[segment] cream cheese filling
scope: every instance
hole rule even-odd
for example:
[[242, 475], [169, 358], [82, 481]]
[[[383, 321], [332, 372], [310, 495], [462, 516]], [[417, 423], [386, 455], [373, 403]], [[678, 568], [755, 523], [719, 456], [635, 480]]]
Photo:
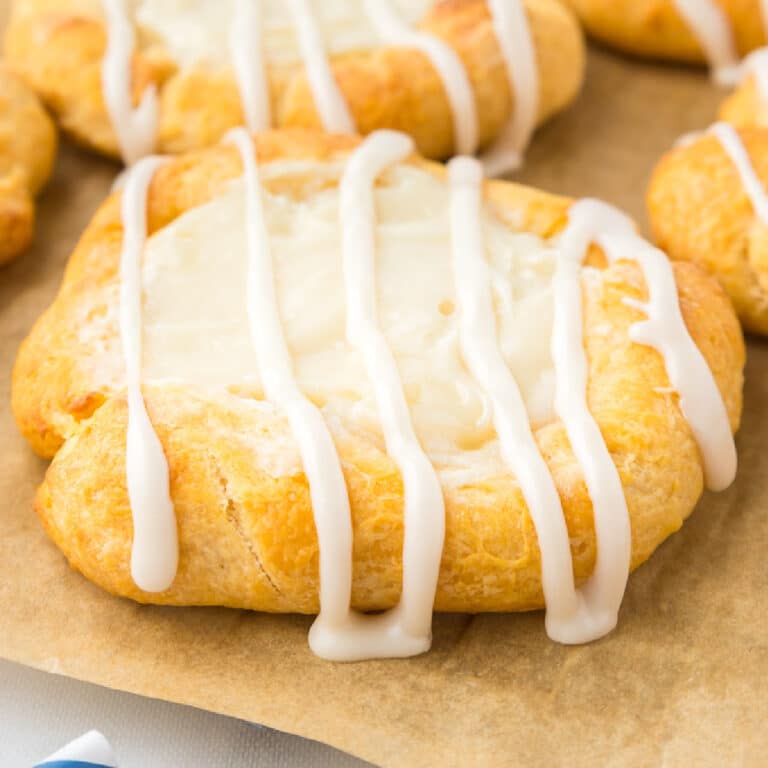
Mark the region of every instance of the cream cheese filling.
[[[376, 187], [377, 229], [376, 283], [380, 324], [396, 359], [416, 430], [427, 452], [445, 462], [462, 451], [487, 450], [495, 440], [488, 399], [470, 375], [462, 359], [451, 262], [449, 188], [426, 170], [400, 165], [384, 175]], [[148, 239], [144, 254], [143, 281], [143, 381], [180, 380], [204, 387], [227, 388], [262, 397], [257, 364], [249, 337], [246, 300], [245, 193], [239, 178], [219, 197], [184, 214]], [[325, 187], [301, 199], [286, 192], [293, 185], [285, 180], [307, 174], [315, 165], [281, 162], [262, 166], [263, 192], [280, 312], [296, 376], [302, 391], [328, 413], [377, 436], [380, 432], [377, 410], [361, 357], [346, 341], [338, 187]], [[553, 310], [551, 281], [558, 252], [535, 236], [511, 232], [486, 206], [482, 214], [487, 256], [492, 273], [493, 296], [502, 353], [520, 387], [533, 425], [553, 418], [553, 374], [550, 346]], [[341, 176], [343, 165], [325, 165], [325, 177]]]

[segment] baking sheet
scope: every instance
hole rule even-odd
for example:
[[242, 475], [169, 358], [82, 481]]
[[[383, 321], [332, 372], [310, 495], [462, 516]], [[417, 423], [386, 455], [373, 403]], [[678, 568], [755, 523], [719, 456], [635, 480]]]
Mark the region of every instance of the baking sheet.
[[[29, 505], [45, 469], [18, 434], [8, 408], [10, 371], [17, 345], [55, 293], [67, 255], [110, 183], [117, 166], [64, 145], [55, 176], [42, 200], [35, 248], [0, 274], [0, 656], [31, 666], [120, 689], [212, 710], [320, 740], [385, 766], [524, 766], [760, 765], [768, 752], [768, 707], [764, 691], [768, 674], [768, 461], [762, 439], [768, 432], [768, 347], [759, 341], [750, 341], [744, 428], [738, 438], [741, 466], [736, 484], [725, 494], [705, 496], [691, 519], [631, 579], [617, 630], [601, 642], [567, 649], [546, 639], [542, 615], [436, 616], [432, 652], [411, 660], [341, 665], [324, 662], [311, 655], [306, 640], [310, 618], [269, 616], [229, 610], [143, 607], [106, 595], [70, 569], [43, 532]], [[682, 133], [711, 123], [720, 97], [703, 73], [638, 64], [595, 50], [590, 57], [587, 88], [578, 104], [538, 134], [521, 180], [564, 194], [602, 196], [643, 219], [643, 191], [655, 159]]]

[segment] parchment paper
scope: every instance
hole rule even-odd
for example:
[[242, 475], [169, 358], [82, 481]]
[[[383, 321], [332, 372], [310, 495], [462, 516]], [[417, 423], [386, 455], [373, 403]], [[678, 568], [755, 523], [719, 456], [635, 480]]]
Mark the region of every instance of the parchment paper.
[[[9, 374], [17, 345], [56, 290], [65, 260], [83, 226], [107, 190], [116, 166], [65, 146], [53, 181], [41, 202], [37, 243], [29, 253], [0, 274], [0, 657], [120, 689], [213, 710], [321, 740], [385, 766], [610, 766], [765, 765], [768, 758], [766, 684], [768, 660], [768, 461], [762, 446], [768, 431], [768, 347], [758, 340], [750, 342], [744, 427], [739, 437], [741, 467], [736, 485], [726, 493], [706, 496], [690, 520], [631, 578], [618, 629], [602, 642], [568, 649], [546, 639], [542, 614], [436, 617], [432, 652], [411, 660], [339, 665], [315, 659], [306, 645], [309, 618], [267, 616], [229, 610], [142, 607], [107, 595], [70, 570], [29, 509], [33, 493], [45, 470], [18, 434], [9, 411]], [[538, 134], [521, 179], [560, 193], [603, 196], [643, 220], [643, 192], [652, 164], [680, 133], [707, 126], [721, 97], [702, 73], [638, 64], [593, 51], [586, 89], [578, 105]]]

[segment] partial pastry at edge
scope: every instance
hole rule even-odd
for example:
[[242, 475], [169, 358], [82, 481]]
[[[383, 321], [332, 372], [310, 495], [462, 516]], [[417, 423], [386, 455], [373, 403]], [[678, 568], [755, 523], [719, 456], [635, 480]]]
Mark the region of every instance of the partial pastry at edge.
[[687, 63], [709, 63], [715, 67], [733, 65], [743, 56], [766, 43], [765, 28], [761, 8], [761, 0], [564, 0], [565, 4], [574, 10], [591, 36], [623, 52], [645, 57]]
[[629, 53], [682, 62], [708, 63], [713, 81], [722, 86], [735, 86], [735, 91], [724, 100], [720, 110], [720, 119], [738, 126], [768, 126], [768, 4], [760, 0], [737, 2], [729, 0], [627, 0], [616, 2], [612, 0], [566, 0], [579, 15], [590, 33], [600, 40]]
[[[107, 0], [114, 46], [108, 70], [104, 69], [108, 33], [99, 1], [16, 0], [6, 37], [6, 56], [61, 120], [62, 127], [80, 141], [110, 155], [122, 154], [129, 163], [149, 152], [177, 153], [216, 143], [229, 128], [246, 123], [253, 131], [270, 127], [325, 128], [330, 131], [367, 133], [378, 128], [394, 128], [411, 134], [423, 155], [438, 158], [492, 148], [508, 130], [515, 153], [521, 152], [534, 126], [572, 102], [580, 87], [584, 69], [584, 46], [578, 23], [557, 0], [525, 0], [524, 5], [472, 0], [416, 4], [352, 1], [345, 13], [355, 18], [356, 35], [348, 44], [334, 38], [338, 33], [321, 25], [331, 50], [329, 70], [325, 66], [325, 50], [308, 47], [298, 55], [290, 24], [291, 11], [308, 24], [307, 40], [313, 39], [312, 22], [324, 7], [299, 2], [267, 4], [267, 22], [253, 17], [254, 8], [234, 0], [216, 8], [207, 22], [207, 46], [216, 50], [195, 53], [193, 28], [179, 25], [173, 15], [183, 13], [174, 5], [146, 2], [136, 11], [141, 27], [127, 75], [133, 94], [122, 94], [127, 63], [133, 26], [119, 0]], [[283, 24], [273, 36], [284, 48], [265, 40], [266, 74], [261, 70], [257, 34], [261, 23], [269, 33], [270, 13]], [[210, 13], [212, 0], [187, 7], [186, 14]], [[406, 22], [390, 16], [391, 5], [406, 13]], [[232, 18], [237, 29], [227, 35], [224, 20]], [[427, 11], [423, 20], [415, 27], [417, 8]], [[310, 62], [307, 78], [301, 56]], [[181, 37], [172, 33], [174, 29], [187, 30]], [[139, 98], [146, 101], [138, 115]], [[195, 61], [201, 54], [211, 61]], [[422, 38], [413, 40], [417, 28]]]
[[720, 122], [700, 137], [670, 151], [659, 163], [652, 178], [647, 196], [650, 221], [655, 241], [675, 259], [695, 262], [716, 275], [729, 294], [746, 330], [762, 334], [768, 333], [768, 200], [760, 187], [768, 181], [768, 130], [761, 128], [735, 128]]
[[[755, 177], [766, 178], [762, 170], [765, 137], [749, 128], [768, 125], [768, 48], [763, 47], [768, 33], [768, 5], [757, 0], [745, 3], [711, 0], [649, 0], [618, 2], [603, 0], [568, 0], [594, 36], [629, 52], [681, 61], [705, 61], [710, 65], [714, 79], [721, 84], [739, 86], [724, 102], [720, 111], [721, 122], [706, 138], [686, 140], [659, 162], [648, 191], [648, 207], [655, 240], [674, 259], [696, 262], [718, 276], [728, 292], [746, 329], [762, 333], [768, 332], [768, 306], [764, 228], [767, 223], [765, 211], [761, 214], [760, 190], [749, 182]], [[726, 124], [744, 128], [743, 139]]]
[[0, 265], [6, 263], [23, 251], [32, 240], [34, 227], [35, 209], [34, 197], [49, 178], [56, 153], [57, 139], [53, 124], [33, 93], [16, 77], [0, 64]]
[[[318, 542], [306, 474], [281, 409], [246, 396], [262, 391], [257, 383], [234, 380], [227, 389], [184, 383], [177, 370], [149, 369], [169, 359], [157, 339], [172, 332], [180, 317], [151, 295], [168, 268], [198, 263], [194, 254], [181, 252], [178, 238], [204, 237], [206, 216], [223, 223], [219, 238], [233, 231], [226, 206], [243, 205], [240, 158], [234, 147], [222, 146], [171, 161], [155, 172], [147, 200], [150, 258], [144, 268], [144, 400], [167, 461], [179, 543], [177, 570], [169, 587], [152, 593], [138, 588], [132, 575], [132, 510], [126, 491], [126, 405], [115, 316], [122, 229], [119, 196], [105, 202], [72, 256], [61, 292], [22, 347], [14, 372], [14, 413], [36, 451], [55, 458], [35, 501], [45, 527], [76, 569], [111, 592], [145, 602], [191, 605], [215, 604], [271, 611], [318, 611]], [[458, 238], [471, 235], [471, 219], [458, 225], [473, 200], [473, 166], [453, 166], [449, 185], [443, 170], [414, 159], [388, 167], [377, 181], [378, 235], [382, 265], [379, 310], [392, 343], [418, 437], [439, 479], [445, 506], [445, 537], [434, 601], [436, 611], [501, 611], [539, 608], [544, 602], [540, 543], [550, 548], [549, 532], [539, 539], [521, 482], [502, 460], [483, 392], [466, 369], [457, 335], [467, 316], [451, 284], [449, 224]], [[654, 334], [665, 343], [689, 333], [703, 356], [704, 374], [681, 384], [694, 387], [713, 376], [715, 398], [705, 410], [722, 410], [728, 441], [740, 418], [744, 346], [730, 302], [714, 280], [692, 264], [674, 265], [684, 323], [659, 336], [660, 309], [674, 321], [676, 302], [648, 296], [644, 275], [670, 269], [665, 259], [627, 230], [623, 222], [603, 241], [612, 254], [609, 267], [596, 250], [574, 285], [583, 298], [584, 349], [588, 363], [588, 408], [604, 439], [609, 472], [616, 472], [626, 511], [632, 534], [626, 567], [639, 565], [689, 515], [702, 491], [704, 475], [730, 474], [728, 446], [718, 467], [703, 430], [692, 426], [666, 373], [668, 360], [647, 344]], [[502, 350], [524, 396], [534, 441], [567, 527], [568, 566], [559, 578], [583, 584], [594, 570], [597, 550], [592, 505], [564, 423], [554, 413], [548, 326], [582, 328], [550, 317], [553, 304], [551, 279], [564, 226], [587, 227], [616, 217], [588, 204], [581, 220], [568, 201], [498, 181], [485, 184], [482, 214]], [[338, 452], [350, 501], [353, 559], [351, 605], [360, 610], [391, 608], [399, 599], [403, 571], [403, 479], [383, 444], [369, 388], [353, 377], [359, 395], [317, 383], [330, 374], [322, 366], [308, 379], [313, 357], [295, 353], [294, 364], [313, 401], [320, 406]], [[350, 169], [354, 140], [274, 132], [255, 139], [273, 249], [290, 248], [284, 229], [297, 199], [331, 219], [304, 220], [321, 252], [323, 237], [336, 238], [337, 185]], [[291, 305], [290, 292], [281, 298], [292, 350], [307, 342], [317, 323], [294, 336], [312, 302]], [[406, 258], [417, 295], [390, 293], [398, 258]], [[352, 155], [358, 171], [381, 148], [401, 139], [373, 136]], [[512, 341], [516, 311], [527, 320], [532, 349], [519, 350]], [[568, 625], [549, 620], [563, 583], [547, 599], [549, 633], [571, 643]], [[208, 349], [203, 376], [209, 376], [215, 346], [198, 333], [194, 338]], [[406, 655], [428, 648], [420, 642], [382, 654]], [[504, 296], [514, 273], [517, 296], [506, 309]], [[612, 628], [616, 615], [595, 619], [602, 633]], [[348, 349], [335, 369], [343, 370], [355, 356]], [[409, 239], [420, 244], [415, 257], [406, 254]], [[425, 338], [433, 342], [410, 351], [408, 345]], [[688, 397], [689, 406], [705, 406], [705, 398]], [[334, 293], [311, 285], [312, 297]], [[512, 248], [514, 265], [499, 259]], [[299, 273], [310, 283], [314, 276], [303, 267]], [[331, 249], [314, 268], [322, 271]], [[557, 347], [569, 357], [573, 346]], [[215, 253], [231, 252], [223, 242]], [[540, 374], [526, 382], [527, 370]]]

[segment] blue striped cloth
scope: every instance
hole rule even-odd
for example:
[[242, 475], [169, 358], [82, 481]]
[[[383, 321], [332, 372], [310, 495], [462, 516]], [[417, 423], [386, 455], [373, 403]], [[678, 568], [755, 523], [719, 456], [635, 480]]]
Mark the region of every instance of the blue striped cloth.
[[102, 763], [87, 762], [79, 760], [54, 760], [37, 764], [34, 768], [115, 768], [112, 766], [108, 766]]
[[106, 738], [100, 732], [93, 730], [76, 739], [41, 762], [35, 765], [34, 768], [118, 768], [113, 752]]

